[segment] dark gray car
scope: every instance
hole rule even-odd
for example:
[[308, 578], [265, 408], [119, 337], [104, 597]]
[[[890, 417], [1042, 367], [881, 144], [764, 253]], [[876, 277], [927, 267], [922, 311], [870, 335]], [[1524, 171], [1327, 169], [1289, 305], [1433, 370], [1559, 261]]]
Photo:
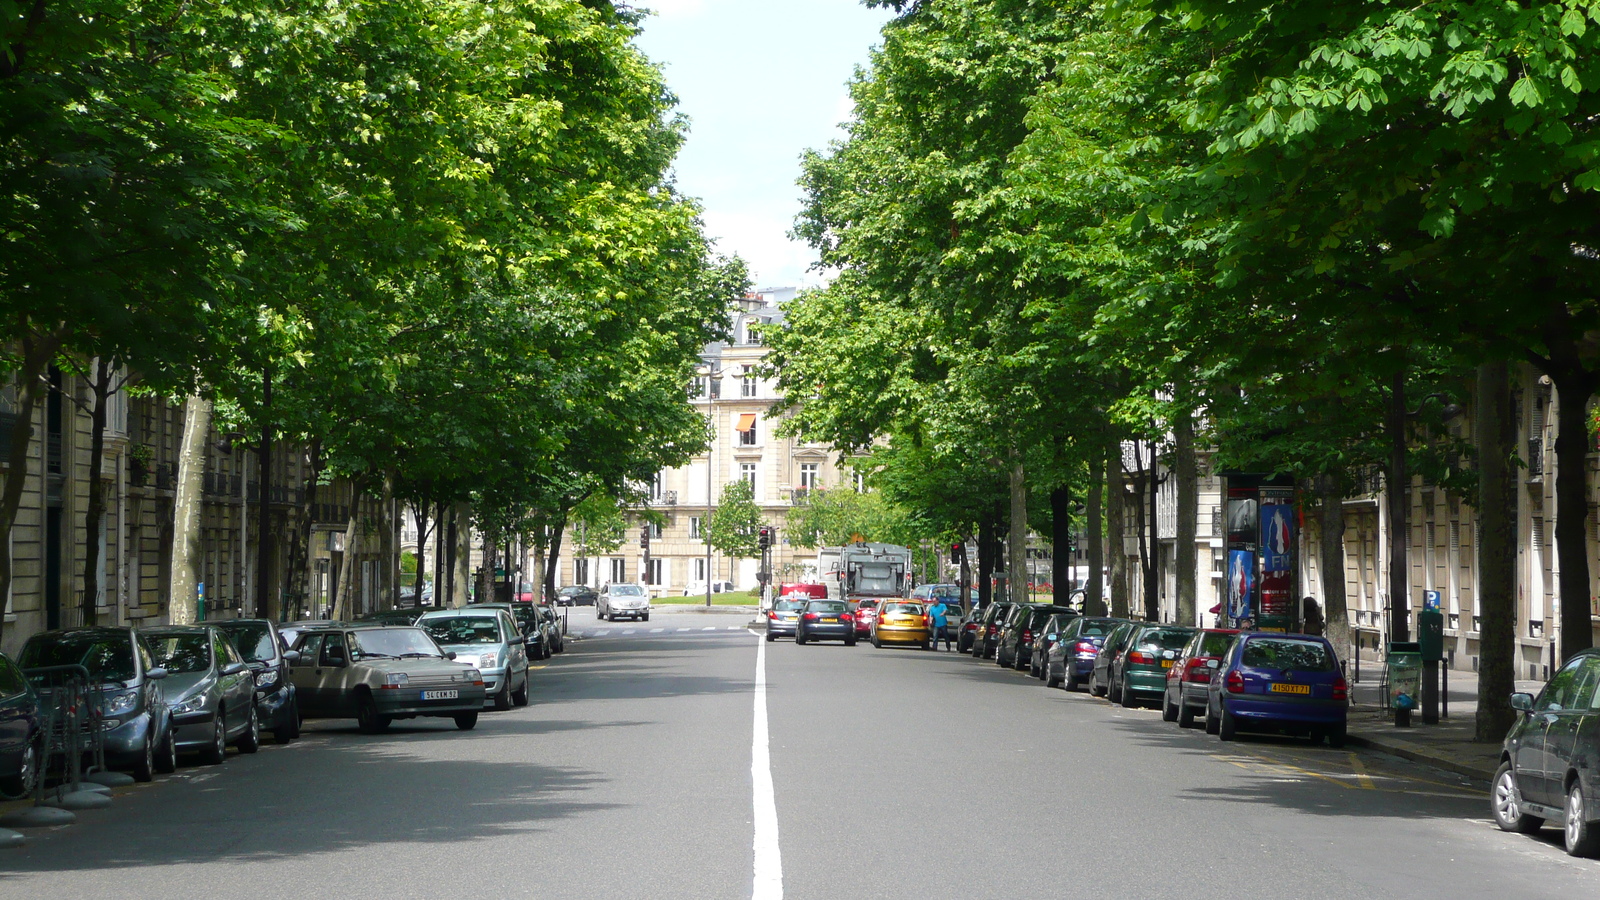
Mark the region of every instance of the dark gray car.
[[294, 685], [289, 676], [289, 664], [298, 654], [286, 648], [274, 622], [264, 619], [241, 619], [218, 622], [213, 625], [230, 638], [243, 659], [255, 672], [257, 714], [261, 729], [272, 732], [278, 743], [287, 743], [299, 736], [299, 712]]
[[206, 626], [169, 626], [141, 630], [159, 665], [167, 669], [166, 700], [171, 712], [178, 751], [198, 752], [206, 764], [221, 764], [225, 758], [226, 746], [232, 742], [243, 753], [254, 753], [259, 747], [259, 721], [255, 705], [256, 691], [254, 675], [230, 640], [217, 628]]
[[1536, 698], [1526, 693], [1512, 694], [1511, 704], [1519, 716], [1505, 738], [1491, 790], [1491, 807], [1497, 825], [1508, 832], [1535, 833], [1548, 821], [1562, 827], [1564, 848], [1572, 856], [1591, 857], [1600, 854], [1600, 714], [1600, 649], [1586, 649], [1566, 661]]

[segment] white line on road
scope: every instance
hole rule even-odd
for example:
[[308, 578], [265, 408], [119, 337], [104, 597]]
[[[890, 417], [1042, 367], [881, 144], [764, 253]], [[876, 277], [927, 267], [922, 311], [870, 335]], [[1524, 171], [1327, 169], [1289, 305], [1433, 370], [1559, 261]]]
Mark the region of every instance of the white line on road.
[[654, 628], [650, 629], [650, 633], [654, 634], [663, 632], [666, 629], [662, 628]]
[[677, 629], [678, 632], [687, 632], [691, 630], [689, 627], [682, 627]]
[[621, 634], [626, 635], [636, 634], [636, 629], [626, 629], [621, 632]]
[[709, 626], [701, 629], [702, 631], [709, 632], [716, 630], [715, 626]]
[[754, 870], [752, 900], [781, 900], [783, 895], [781, 858], [774, 787], [768, 742], [768, 722], [766, 698], [765, 641], [758, 641], [754, 695], [754, 714], [752, 748], [753, 817], [754, 829]]

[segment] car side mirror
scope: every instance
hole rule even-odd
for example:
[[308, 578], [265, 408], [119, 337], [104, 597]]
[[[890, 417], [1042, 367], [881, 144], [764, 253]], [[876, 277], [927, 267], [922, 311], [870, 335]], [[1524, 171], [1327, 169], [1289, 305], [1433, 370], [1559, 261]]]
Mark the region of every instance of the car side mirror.
[[1052, 641], [1056, 640], [1060, 636], [1055, 633], [1050, 633], [1045, 635], [1046, 639]]
[[241, 662], [230, 662], [222, 667], [221, 674], [227, 676], [235, 675], [246, 670], [248, 666]]
[[1521, 712], [1531, 712], [1533, 709], [1534, 698], [1531, 694], [1523, 692], [1517, 692], [1510, 695], [1510, 705], [1513, 710]]
[[455, 660], [457, 656], [456, 651], [445, 651], [445, 658], [451, 660]]
[[286, 650], [282, 655], [285, 661], [291, 664], [298, 663], [302, 655], [296, 650]]
[[146, 678], [152, 680], [160, 680], [168, 677], [168, 670], [163, 667], [156, 667], [148, 670], [145, 674]]
[[1213, 670], [1220, 669], [1220, 660], [1216, 659], [1208, 659], [1206, 662], [1206, 668]]
[[526, 644], [526, 638], [520, 635], [518, 635], [509, 639], [508, 643], [514, 645]]

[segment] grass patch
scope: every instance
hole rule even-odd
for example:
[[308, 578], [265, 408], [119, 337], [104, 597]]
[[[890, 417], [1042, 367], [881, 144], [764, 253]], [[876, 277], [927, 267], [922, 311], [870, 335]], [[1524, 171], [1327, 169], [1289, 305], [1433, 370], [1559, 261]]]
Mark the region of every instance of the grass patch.
[[[712, 606], [753, 606], [759, 604], [759, 594], [754, 594], [750, 592], [732, 592], [712, 595]], [[665, 596], [651, 599], [652, 605], [705, 605], [705, 596], [702, 594], [690, 596]]]

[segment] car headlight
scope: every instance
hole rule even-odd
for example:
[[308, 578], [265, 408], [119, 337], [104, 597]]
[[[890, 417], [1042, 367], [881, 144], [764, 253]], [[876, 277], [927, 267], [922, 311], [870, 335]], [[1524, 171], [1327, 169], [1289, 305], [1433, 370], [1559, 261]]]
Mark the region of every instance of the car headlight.
[[496, 666], [498, 658], [497, 653], [486, 653], [481, 655], [476, 665], [487, 668]]
[[475, 668], [469, 668], [465, 673], [465, 677], [467, 681], [476, 683], [480, 685], [483, 683], [483, 675]]
[[134, 709], [137, 704], [139, 697], [139, 691], [129, 691], [121, 693], [108, 695], [105, 701], [104, 715], [113, 716], [127, 713]]
[[280, 672], [276, 669], [265, 669], [257, 672], [256, 677], [256, 685], [258, 689], [267, 689], [276, 685], [279, 680]]
[[385, 687], [396, 687], [407, 684], [409, 680], [408, 674], [404, 673], [390, 673], [385, 675], [383, 683]]
[[199, 694], [176, 704], [171, 707], [171, 713], [180, 715], [203, 711], [206, 697], [202, 694]]

